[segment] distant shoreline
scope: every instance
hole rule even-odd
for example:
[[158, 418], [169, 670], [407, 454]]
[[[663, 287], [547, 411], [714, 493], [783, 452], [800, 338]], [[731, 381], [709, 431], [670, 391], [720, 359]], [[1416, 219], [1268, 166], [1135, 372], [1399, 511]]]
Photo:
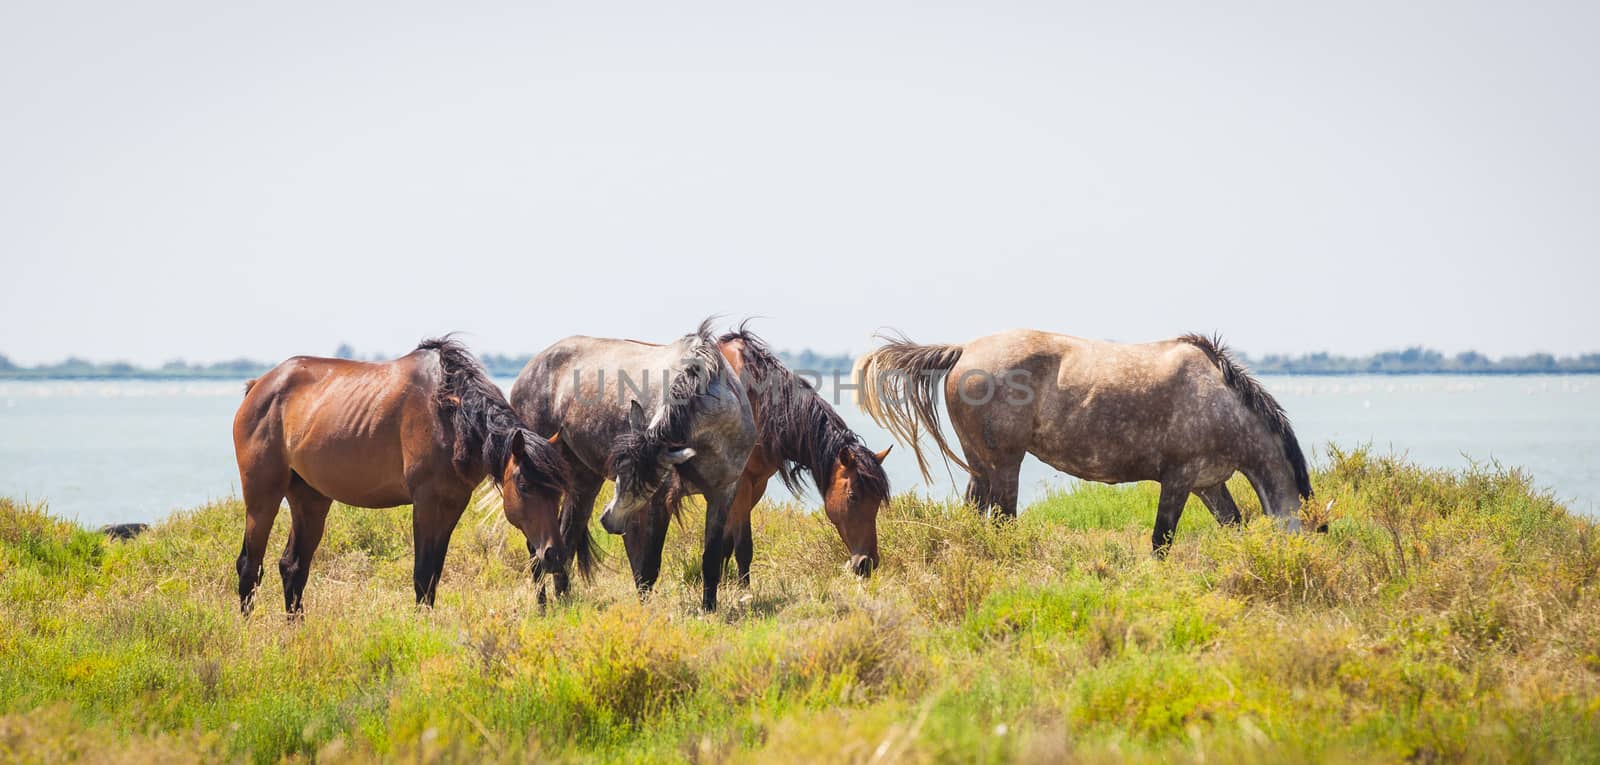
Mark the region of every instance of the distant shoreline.
[[[1268, 370], [1251, 370], [1256, 377], [1431, 377], [1448, 376], [1471, 377], [1569, 377], [1600, 376], [1600, 370], [1545, 370], [1503, 371], [1495, 370], [1473, 371], [1441, 369], [1435, 370], [1373, 371], [1365, 370], [1339, 371], [1306, 370], [1302, 371]], [[153, 382], [244, 382], [258, 376], [250, 374], [186, 375], [142, 374], [69, 375], [57, 374], [16, 374], [0, 373], [0, 382], [109, 382], [130, 381]], [[849, 373], [848, 369], [804, 370], [822, 373], [827, 378], [834, 372]], [[498, 379], [511, 379], [517, 375], [509, 373], [491, 372], [490, 377]]]
[[[1416, 347], [1351, 358], [1318, 351], [1299, 355], [1269, 354], [1258, 356], [1235, 352], [1235, 357], [1256, 374], [1261, 376], [1460, 375], [1487, 376], [1579, 375], [1600, 374], [1600, 353], [1561, 357], [1539, 353], [1493, 359], [1471, 350], [1450, 356], [1428, 348]], [[141, 367], [125, 361], [98, 363], [74, 357], [60, 363], [23, 367], [0, 355], [0, 380], [246, 380], [268, 372], [275, 365], [246, 358], [200, 365], [176, 359], [159, 367]], [[826, 354], [808, 350], [776, 352], [780, 359], [793, 370], [813, 372], [829, 377], [838, 372], [848, 373], [853, 367], [854, 357], [848, 354]], [[488, 353], [478, 357], [492, 377], [516, 377], [532, 356]], [[339, 347], [335, 357], [375, 361], [388, 360], [387, 354], [358, 355], [347, 345]]]

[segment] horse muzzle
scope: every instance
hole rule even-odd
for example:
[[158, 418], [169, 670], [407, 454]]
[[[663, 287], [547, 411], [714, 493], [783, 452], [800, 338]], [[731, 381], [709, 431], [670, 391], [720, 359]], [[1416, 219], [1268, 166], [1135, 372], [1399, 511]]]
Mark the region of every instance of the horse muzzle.
[[536, 551], [530, 549], [532, 564], [533, 575], [535, 579], [539, 578], [543, 573], [559, 571], [562, 563], [562, 556], [553, 544], [547, 544], [542, 548]]
[[877, 565], [877, 561], [874, 557], [858, 554], [851, 557], [847, 565], [847, 570], [859, 577], [865, 578], [870, 576]]
[[615, 535], [619, 535], [623, 534], [626, 528], [626, 524], [618, 520], [616, 515], [614, 502], [608, 504], [604, 510], [600, 518], [600, 523], [603, 529], [608, 533]]

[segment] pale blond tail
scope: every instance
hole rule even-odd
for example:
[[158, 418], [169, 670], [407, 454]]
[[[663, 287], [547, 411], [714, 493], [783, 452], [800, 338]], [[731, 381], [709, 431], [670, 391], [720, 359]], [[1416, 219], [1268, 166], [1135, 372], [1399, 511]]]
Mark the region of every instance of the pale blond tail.
[[972, 470], [950, 447], [943, 435], [937, 406], [943, 375], [959, 361], [963, 348], [959, 345], [917, 345], [902, 337], [885, 339], [887, 343], [859, 358], [854, 365], [853, 376], [858, 386], [856, 393], [857, 404], [867, 415], [913, 452], [924, 480], [933, 480], [928, 462], [921, 448], [920, 437], [924, 429], [930, 434], [947, 463], [953, 463], [970, 474]]

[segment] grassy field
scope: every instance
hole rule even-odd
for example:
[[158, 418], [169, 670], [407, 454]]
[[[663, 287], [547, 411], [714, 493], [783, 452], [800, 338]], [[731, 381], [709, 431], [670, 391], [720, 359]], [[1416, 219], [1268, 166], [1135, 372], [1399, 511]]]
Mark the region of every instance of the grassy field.
[[[1192, 502], [1167, 561], [1148, 555], [1155, 487], [1085, 487], [1038, 502], [1013, 522], [994, 526], [961, 507], [901, 497], [880, 519], [884, 568], [866, 583], [846, 575], [836, 532], [808, 508], [778, 505], [757, 510], [755, 583], [747, 593], [727, 585], [719, 613], [698, 613], [698, 532], [674, 528], [659, 592], [641, 605], [613, 537], [606, 571], [567, 602], [541, 611], [520, 541], [495, 513], [471, 512], [456, 532], [437, 609], [421, 613], [412, 604], [408, 513], [336, 508], [308, 587], [305, 623], [287, 624], [272, 564], [254, 618], [237, 616], [233, 569], [244, 513], [235, 501], [179, 513], [132, 542], [113, 542], [20, 504], [0, 500], [0, 759], [34, 761], [400, 760], [857, 761], [1600, 761], [1600, 534], [1511, 471], [1432, 472], [1364, 452], [1333, 452], [1315, 476], [1319, 506], [1334, 499], [1329, 535], [1283, 535], [1263, 520], [1225, 531]], [[1251, 519], [1257, 507], [1242, 485], [1234, 489]]]

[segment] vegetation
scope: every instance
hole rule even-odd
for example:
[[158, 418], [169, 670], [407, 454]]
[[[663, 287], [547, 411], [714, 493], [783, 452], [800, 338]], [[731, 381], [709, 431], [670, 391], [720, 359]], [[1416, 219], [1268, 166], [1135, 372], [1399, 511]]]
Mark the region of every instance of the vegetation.
[[180, 360], [170, 361], [159, 367], [140, 367], [125, 361], [102, 363], [71, 357], [59, 363], [26, 367], [17, 365], [0, 354], [0, 379], [186, 379], [205, 378], [238, 379], [256, 376], [270, 369], [272, 365], [247, 359], [239, 359], [208, 364], [193, 364]]
[[[929, 762], [934, 761], [1593, 761], [1600, 757], [1600, 536], [1593, 521], [1573, 517], [1519, 472], [1488, 465], [1462, 474], [1425, 470], [1392, 458], [1333, 450], [1316, 476], [1318, 510], [1332, 501], [1330, 534], [1290, 536], [1270, 526], [1242, 485], [1234, 489], [1250, 519], [1243, 529], [1221, 529], [1192, 502], [1168, 560], [1148, 555], [1155, 488], [1084, 485], [1036, 504], [1015, 521], [996, 525], [961, 507], [902, 496], [880, 519], [884, 568], [865, 583], [844, 574], [837, 535], [816, 511], [794, 505], [765, 505], [757, 511], [755, 585], [712, 616], [698, 613], [698, 533], [675, 527], [659, 591], [642, 605], [632, 591], [616, 538], [604, 537], [613, 563], [570, 602], [540, 607], [520, 541], [491, 508], [473, 509], [456, 532], [437, 609], [420, 613], [412, 604], [408, 513], [335, 508], [307, 593], [309, 616], [295, 625], [267, 606], [247, 621], [237, 616], [233, 567], [244, 511], [233, 501], [178, 514], [131, 542], [111, 542], [32, 507], [0, 500], [0, 758], [29, 761], [528, 760]], [[274, 570], [263, 584], [268, 606], [278, 602]]]
[[1546, 353], [1512, 356], [1494, 360], [1474, 351], [1466, 351], [1449, 358], [1437, 351], [1420, 347], [1414, 347], [1401, 351], [1387, 351], [1364, 357], [1348, 357], [1319, 353], [1306, 354], [1296, 357], [1273, 355], [1246, 359], [1255, 372], [1265, 374], [1587, 374], [1600, 373], [1600, 353], [1558, 358]]
[[[237, 379], [259, 376], [275, 364], [245, 359], [205, 364], [190, 363], [182, 360], [172, 360], [159, 367], [141, 367], [125, 361], [100, 363], [72, 357], [58, 363], [26, 367], [18, 365], [0, 353], [0, 379], [185, 379], [208, 378]], [[848, 373], [853, 359], [848, 355], [824, 356], [807, 350], [796, 354], [780, 351], [779, 356], [793, 368], [828, 374], [836, 371]], [[517, 376], [530, 358], [531, 354], [491, 354], [483, 354], [480, 359], [492, 376], [504, 378]], [[358, 353], [348, 344], [340, 344], [332, 355], [337, 358], [379, 361], [393, 359], [392, 355], [380, 352], [363, 355]]]

